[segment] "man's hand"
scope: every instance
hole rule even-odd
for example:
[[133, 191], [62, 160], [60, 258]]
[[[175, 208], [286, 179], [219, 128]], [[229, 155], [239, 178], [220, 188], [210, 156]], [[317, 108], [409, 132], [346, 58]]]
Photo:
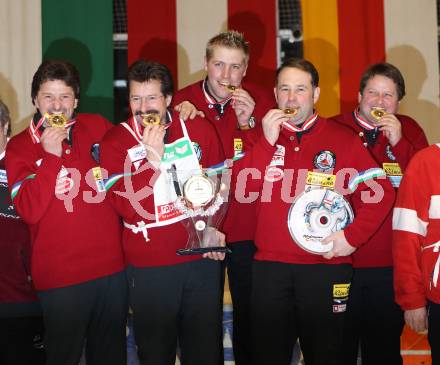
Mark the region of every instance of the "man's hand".
[[43, 132], [40, 139], [40, 143], [45, 151], [54, 155], [61, 158], [63, 152], [62, 145], [62, 141], [68, 137], [68, 130], [64, 128], [52, 127], [47, 127]]
[[391, 114], [386, 114], [381, 118], [377, 124], [379, 126], [379, 130], [382, 131], [385, 136], [388, 140], [391, 146], [393, 147], [399, 142], [402, 137], [402, 133], [401, 124], [395, 115]]
[[[203, 258], [208, 258], [214, 260], [218, 260], [222, 261], [225, 257], [225, 253], [223, 252], [210, 252], [203, 254]], [[217, 230], [215, 230], [215, 236], [218, 241], [218, 246], [225, 247], [225, 234]]]
[[427, 311], [425, 307], [421, 307], [416, 309], [404, 311], [404, 316], [405, 322], [413, 331], [418, 332], [422, 332], [427, 330], [428, 328], [428, 320]]
[[164, 152], [164, 144], [165, 128], [161, 125], [148, 125], [144, 128], [142, 142], [146, 148], [147, 156], [147, 160], [157, 167], [162, 159]]
[[174, 110], [180, 113], [179, 114], [179, 115], [182, 120], [186, 121], [188, 118], [192, 120], [193, 119], [197, 116], [203, 117], [204, 119], [205, 115], [203, 112], [196, 109], [195, 105], [194, 105], [188, 101], [184, 101], [179, 104], [175, 106]]
[[265, 138], [273, 146], [274, 146], [279, 136], [282, 127], [282, 123], [288, 121], [289, 119], [282, 110], [278, 109], [269, 110], [262, 120], [262, 126]]
[[247, 91], [241, 88], [237, 88], [233, 93], [232, 98], [233, 102], [232, 103], [232, 108], [234, 109], [239, 125], [243, 126], [247, 126], [248, 122], [254, 111], [255, 107], [255, 102], [254, 100]]
[[321, 241], [322, 244], [327, 244], [333, 241], [333, 246], [331, 250], [322, 255], [327, 259], [331, 259], [335, 257], [346, 256], [351, 255], [356, 249], [355, 247], [351, 246], [348, 242], [345, 237], [344, 231], [343, 230], [332, 233]]

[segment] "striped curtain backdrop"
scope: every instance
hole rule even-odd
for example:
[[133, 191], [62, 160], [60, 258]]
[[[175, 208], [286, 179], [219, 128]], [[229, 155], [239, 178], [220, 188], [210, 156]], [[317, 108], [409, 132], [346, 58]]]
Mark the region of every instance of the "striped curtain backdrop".
[[203, 64], [206, 43], [211, 37], [220, 32], [229, 29], [235, 29], [244, 33], [250, 43], [251, 55], [251, 60], [248, 72], [248, 78], [259, 82], [268, 87], [273, 87], [273, 73], [276, 67], [276, 0], [229, 0], [215, 1], [193, 0], [163, 0], [159, 3], [152, 0], [127, 0], [128, 31], [128, 52], [129, 64], [139, 57], [157, 60], [166, 64], [172, 72], [178, 87], [182, 87], [198, 80], [204, 75]]
[[78, 111], [83, 111], [101, 113], [112, 121], [113, 117], [113, 55], [112, 32], [112, 2], [107, 0], [78, 0], [74, 1], [60, 0], [0, 0], [0, 91], [0, 97], [5, 100], [12, 113], [14, 134], [27, 126], [34, 110], [30, 95], [32, 77], [38, 66], [44, 58], [66, 59], [76, 65], [80, 72], [81, 82], [81, 98]]
[[[401, 112], [411, 115], [423, 125], [431, 142], [440, 141], [439, 78], [436, 0], [301, 0], [304, 46], [304, 56], [312, 61], [320, 72], [322, 93], [317, 108], [324, 117], [353, 109], [356, 104], [359, 78], [365, 67], [371, 63], [385, 60], [393, 63], [403, 71], [407, 84], [407, 95], [400, 105]], [[80, 109], [103, 114], [113, 120], [113, 61], [112, 38], [112, 2], [108, 0], [85, 1], [49, 0], [0, 0], [0, 95], [12, 109], [14, 133], [26, 126], [33, 109], [29, 98], [31, 77], [44, 56], [66, 58], [79, 66], [82, 79], [82, 93]], [[228, 28], [242, 31], [250, 42], [251, 56], [247, 79], [269, 88], [273, 87], [277, 58], [277, 0], [160, 0], [127, 0], [128, 30], [128, 63], [143, 57], [166, 63], [172, 71], [178, 88], [204, 77], [203, 62], [206, 42], [213, 35]]]

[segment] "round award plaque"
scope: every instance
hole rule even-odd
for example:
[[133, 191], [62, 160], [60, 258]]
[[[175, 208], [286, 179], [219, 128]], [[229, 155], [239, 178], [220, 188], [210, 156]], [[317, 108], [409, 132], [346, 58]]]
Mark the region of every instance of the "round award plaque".
[[193, 207], [197, 207], [204, 206], [211, 202], [215, 195], [215, 188], [213, 183], [208, 177], [201, 175], [196, 175], [189, 178], [185, 183], [183, 187], [183, 196], [186, 201], [190, 203]]
[[319, 254], [327, 252], [331, 250], [333, 243], [323, 244], [320, 241], [330, 234], [343, 229], [353, 221], [354, 215], [353, 211], [349, 203], [341, 194], [329, 189], [318, 188], [303, 192], [297, 197], [290, 208], [288, 215], [288, 225], [289, 231], [293, 239], [300, 247], [309, 252]]

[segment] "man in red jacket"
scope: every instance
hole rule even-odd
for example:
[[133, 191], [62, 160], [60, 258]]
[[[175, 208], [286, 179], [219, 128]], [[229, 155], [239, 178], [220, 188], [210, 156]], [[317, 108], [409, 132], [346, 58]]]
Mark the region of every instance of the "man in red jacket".
[[[230, 159], [239, 156], [253, 144], [255, 137], [261, 130], [261, 120], [265, 112], [275, 104], [273, 95], [260, 87], [244, 81], [249, 62], [249, 46], [242, 34], [235, 31], [219, 33], [207, 42], [204, 66], [207, 74], [205, 79], [197, 82], [177, 92], [173, 101], [176, 105], [186, 100], [190, 102], [199, 110], [203, 112], [206, 118], [215, 129], [220, 139], [226, 159]], [[251, 266], [255, 248], [254, 242], [255, 222], [255, 205], [247, 197], [247, 191], [234, 189], [236, 182], [232, 181], [231, 203], [223, 226], [228, 246], [233, 251], [226, 259], [229, 283], [233, 305], [233, 343], [234, 359], [237, 365], [251, 364], [250, 355], [249, 303], [251, 288]]]
[[429, 147], [417, 153], [411, 161], [407, 168], [398, 193], [393, 215], [393, 248], [394, 270], [394, 286], [396, 300], [403, 310], [406, 324], [416, 332], [428, 330], [428, 339], [431, 347], [432, 365], [440, 364], [440, 285], [439, 281], [440, 263], [440, 187], [439, 180], [440, 158], [440, 143]]
[[28, 227], [18, 215], [13, 207], [8, 189], [7, 178], [5, 167], [5, 150], [11, 131], [11, 122], [8, 107], [0, 99], [0, 229], [1, 233], [0, 240], [0, 353], [0, 363], [7, 365], [26, 365], [30, 364], [41, 365], [45, 364], [45, 353], [42, 345], [43, 335], [43, 326], [42, 311], [32, 284], [29, 264], [31, 251], [29, 231]]
[[[400, 353], [400, 337], [403, 327], [403, 317], [399, 306], [394, 302], [392, 258], [391, 250], [392, 234], [391, 220], [392, 216], [391, 211], [385, 221], [367, 243], [353, 254], [353, 276], [347, 315], [346, 354], [345, 365], [357, 364], [358, 350], [360, 344], [363, 364], [376, 364], [381, 362], [398, 365], [403, 363]], [[405, 85], [403, 76], [395, 66], [387, 63], [379, 63], [370, 66], [361, 77], [359, 93], [359, 106], [352, 112], [332, 117], [337, 121], [342, 123], [354, 130], [373, 158], [385, 171], [391, 183], [397, 189], [405, 169], [414, 153], [428, 145], [426, 137], [422, 129], [412, 118], [397, 113], [399, 103], [405, 95]], [[377, 323], [382, 323], [381, 330], [377, 332]]]
[[[319, 117], [313, 108], [320, 94], [318, 72], [309, 61], [291, 58], [278, 69], [275, 93], [279, 109], [270, 109], [262, 120], [264, 135], [234, 168], [234, 174], [246, 167], [253, 176], [247, 183], [253, 192], [259, 194], [255, 239], [257, 250], [254, 261], [251, 305], [253, 364], [289, 364], [292, 344], [299, 338], [306, 363], [340, 365], [343, 357], [343, 329], [351, 276], [351, 254], [369, 240], [391, 208], [394, 197], [392, 186], [384, 177], [384, 172], [377, 165], [351, 130], [335, 122]], [[342, 211], [333, 208], [343, 206], [343, 196], [354, 211], [355, 217], [352, 224], [338, 226], [338, 222], [348, 216], [351, 210], [348, 206]], [[318, 235], [328, 225], [332, 233], [320, 241]]]
[[32, 276], [42, 307], [46, 331], [45, 338], [48, 365], [77, 364], [85, 345], [87, 364], [124, 364], [126, 360], [126, 338], [127, 290], [124, 261], [121, 245], [121, 224], [118, 216], [106, 198], [102, 172], [92, 155], [106, 131], [111, 128], [111, 124], [99, 115], [75, 114], [80, 92], [79, 75], [74, 66], [64, 61], [47, 60], [42, 63], [33, 77], [31, 90], [32, 100], [37, 109], [28, 128], [10, 140], [7, 146], [6, 163], [9, 185], [15, 208], [24, 221], [29, 224], [32, 246], [31, 268]]
[[[199, 117], [184, 122], [177, 113], [169, 110], [173, 92], [173, 81], [168, 67], [156, 62], [140, 60], [131, 65], [128, 72], [129, 97], [132, 117], [114, 128], [106, 134], [101, 147], [102, 166], [109, 171], [111, 185], [111, 200], [124, 222], [123, 243], [125, 258], [129, 265], [130, 303], [133, 313], [134, 333], [141, 365], [174, 365], [177, 343], [180, 347], [182, 363], [194, 365], [218, 364], [222, 356], [220, 344], [221, 334], [221, 263], [215, 261], [224, 258], [224, 253], [210, 252], [203, 255], [214, 260], [203, 259], [202, 255], [178, 256], [175, 251], [186, 248], [188, 233], [184, 224], [193, 224], [192, 219], [178, 210], [174, 204], [181, 191], [179, 185], [185, 183], [185, 177], [200, 172], [200, 165], [206, 168], [223, 161], [224, 157], [214, 128], [205, 120]], [[224, 236], [218, 232], [222, 239], [224, 245]]]

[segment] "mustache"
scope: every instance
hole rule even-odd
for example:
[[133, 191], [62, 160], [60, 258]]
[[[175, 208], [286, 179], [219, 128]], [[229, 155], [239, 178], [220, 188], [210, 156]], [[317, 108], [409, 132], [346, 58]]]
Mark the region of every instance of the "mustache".
[[144, 112], [140, 111], [141, 110], [136, 111], [135, 115], [137, 116], [141, 116], [145, 114], [149, 114], [151, 113], [156, 114], [160, 114], [158, 110], [154, 109], [150, 109]]

